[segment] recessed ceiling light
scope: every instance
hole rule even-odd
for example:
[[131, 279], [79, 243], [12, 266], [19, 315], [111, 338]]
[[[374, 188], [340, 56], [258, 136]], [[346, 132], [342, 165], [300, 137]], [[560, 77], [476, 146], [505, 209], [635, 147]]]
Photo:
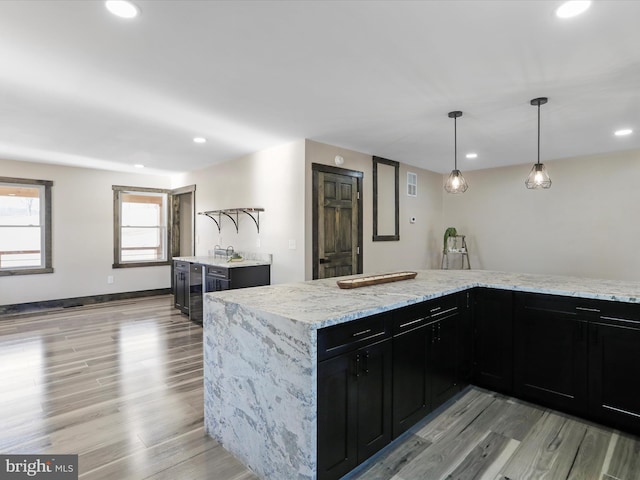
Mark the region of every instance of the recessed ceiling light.
[[571, 0], [565, 2], [556, 9], [556, 16], [560, 18], [571, 18], [581, 14], [589, 8], [591, 4], [591, 0]]
[[616, 136], [624, 136], [629, 135], [634, 132], [633, 131], [632, 129], [621, 129], [614, 132], [615, 137]]
[[106, 8], [113, 14], [119, 17], [123, 18], [130, 19], [134, 18], [139, 15], [140, 11], [138, 7], [131, 2], [124, 0], [106, 0], [105, 3]]
[[206, 143], [206, 138], [202, 137], [197, 137], [193, 138], [194, 143], [197, 143], [201, 144]]
[[140, 169], [144, 168], [144, 165], [142, 164], [134, 164], [134, 166], [135, 168]]
[[479, 154], [471, 152], [473, 153], [470, 153], [466, 154], [466, 158], [470, 159], [474, 159], [478, 157], [478, 155]]

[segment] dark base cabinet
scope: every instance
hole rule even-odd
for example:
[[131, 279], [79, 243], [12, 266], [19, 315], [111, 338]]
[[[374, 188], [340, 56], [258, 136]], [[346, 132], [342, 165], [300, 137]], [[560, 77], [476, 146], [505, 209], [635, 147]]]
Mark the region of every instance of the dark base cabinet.
[[190, 270], [189, 272], [190, 265], [188, 262], [174, 261], [174, 280], [173, 284], [174, 288], [174, 307], [178, 309], [183, 313], [189, 315], [189, 282]]
[[391, 441], [391, 363], [392, 348], [384, 315], [371, 320], [367, 319], [349, 323], [344, 326], [330, 327], [318, 332], [319, 358], [327, 358], [318, 364], [318, 480], [340, 478], [385, 446]]
[[511, 395], [513, 388], [513, 292], [505, 290], [498, 290], [486, 288], [479, 288], [474, 291], [474, 383], [482, 387]]
[[591, 306], [582, 307], [579, 300], [545, 295], [515, 293], [516, 304], [514, 318], [514, 395], [524, 399], [541, 403], [546, 406], [584, 416], [587, 412], [588, 382], [587, 345], [588, 320]]
[[473, 374], [473, 384], [584, 417], [640, 435], [640, 396], [636, 385], [640, 376], [640, 305], [476, 287], [471, 291], [446, 296], [370, 317], [322, 329], [318, 333], [318, 479], [336, 479], [345, 475], [460, 391]]
[[640, 393], [638, 387], [640, 376], [640, 305], [628, 305], [614, 304], [610, 309], [604, 308], [599, 318], [590, 325], [589, 338], [589, 407], [592, 417], [598, 421], [640, 435]]

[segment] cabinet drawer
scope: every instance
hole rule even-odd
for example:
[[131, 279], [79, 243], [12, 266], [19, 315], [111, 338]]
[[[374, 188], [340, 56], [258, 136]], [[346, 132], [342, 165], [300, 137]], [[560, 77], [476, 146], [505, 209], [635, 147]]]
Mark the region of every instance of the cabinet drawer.
[[434, 320], [438, 320], [449, 316], [456, 313], [458, 310], [458, 295], [448, 295], [444, 297], [426, 302], [430, 317]]
[[635, 329], [640, 329], [640, 305], [627, 303], [601, 301], [599, 303], [600, 309], [597, 321], [604, 324], [613, 325]]
[[516, 293], [515, 296], [518, 308], [529, 310], [542, 311], [550, 313], [559, 313], [573, 315], [578, 315], [582, 317], [596, 316], [600, 311], [600, 301], [575, 297], [557, 296], [545, 294], [527, 293]]
[[397, 335], [417, 328], [425, 324], [440, 320], [449, 316], [457, 313], [459, 309], [457, 295], [449, 295], [444, 297], [424, 302], [401, 309], [394, 313], [393, 328], [393, 335]]
[[390, 329], [390, 314], [381, 314], [318, 330], [318, 360], [323, 360], [380, 340], [391, 336]]
[[224, 267], [211, 266], [207, 266], [206, 270], [206, 274], [212, 276], [223, 278], [228, 278], [229, 274], [229, 269]]
[[189, 262], [178, 261], [174, 261], [174, 267], [177, 271], [178, 270], [184, 271], [189, 270], [190, 264]]

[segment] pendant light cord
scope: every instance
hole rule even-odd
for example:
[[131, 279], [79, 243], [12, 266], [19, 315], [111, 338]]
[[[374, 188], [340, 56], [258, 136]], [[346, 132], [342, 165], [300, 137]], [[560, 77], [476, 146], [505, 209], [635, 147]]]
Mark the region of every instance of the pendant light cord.
[[537, 148], [537, 165], [540, 165], [540, 103], [539, 101], [537, 105], [538, 109], [538, 129]]
[[457, 170], [457, 119], [458, 118], [454, 117], [454, 170]]

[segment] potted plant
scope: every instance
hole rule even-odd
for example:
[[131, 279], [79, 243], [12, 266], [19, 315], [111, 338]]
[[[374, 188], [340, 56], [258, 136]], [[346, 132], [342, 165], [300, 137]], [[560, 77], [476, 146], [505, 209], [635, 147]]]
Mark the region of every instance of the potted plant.
[[[454, 237], [454, 241], [457, 235], [457, 231], [455, 227], [448, 227], [445, 231], [444, 235], [443, 252], [445, 254], [448, 250], [448, 246], [449, 238]], [[449, 250], [451, 250], [450, 247]]]

